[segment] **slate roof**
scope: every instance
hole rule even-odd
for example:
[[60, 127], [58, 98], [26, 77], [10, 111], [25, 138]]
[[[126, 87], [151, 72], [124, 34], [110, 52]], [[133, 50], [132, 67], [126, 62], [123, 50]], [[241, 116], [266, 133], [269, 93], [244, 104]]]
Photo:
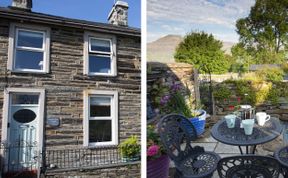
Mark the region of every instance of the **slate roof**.
[[141, 37], [141, 32], [139, 28], [126, 27], [113, 25], [111, 24], [95, 22], [88, 21], [63, 17], [51, 15], [41, 13], [22, 10], [20, 10], [10, 7], [0, 7], [0, 19], [4, 18], [14, 20], [19, 22], [26, 22], [42, 24], [53, 25], [65, 26], [70, 27], [99, 32], [109, 33], [113, 34], [124, 35]]

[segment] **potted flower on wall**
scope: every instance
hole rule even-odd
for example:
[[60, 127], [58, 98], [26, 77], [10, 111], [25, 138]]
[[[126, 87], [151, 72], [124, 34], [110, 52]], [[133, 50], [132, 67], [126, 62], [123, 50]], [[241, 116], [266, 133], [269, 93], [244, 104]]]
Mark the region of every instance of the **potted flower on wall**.
[[138, 141], [137, 136], [131, 136], [128, 138], [123, 142], [119, 145], [119, 148], [123, 161], [127, 162], [130, 161], [136, 161], [140, 160], [140, 156], [141, 146], [139, 142]]
[[147, 128], [147, 178], [168, 178], [169, 172], [169, 166], [170, 160], [164, 149], [159, 136], [155, 129], [155, 127], [151, 125], [148, 125]]

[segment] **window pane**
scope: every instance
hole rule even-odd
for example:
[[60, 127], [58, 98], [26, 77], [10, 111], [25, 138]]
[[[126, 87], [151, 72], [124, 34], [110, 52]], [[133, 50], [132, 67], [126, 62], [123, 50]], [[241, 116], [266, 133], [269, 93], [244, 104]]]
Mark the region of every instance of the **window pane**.
[[109, 52], [111, 51], [110, 45], [110, 41], [105, 40], [93, 39], [91, 37], [90, 41], [91, 49], [92, 51], [96, 51]]
[[93, 55], [89, 55], [89, 72], [102, 73], [110, 73], [111, 71], [111, 60], [109, 55], [109, 57], [97, 56]]
[[16, 50], [15, 67], [15, 69], [30, 69], [43, 70], [43, 52], [26, 51], [24, 50]]
[[90, 97], [90, 117], [110, 117], [111, 115], [111, 97]]
[[111, 120], [89, 120], [89, 142], [103, 142], [112, 141], [112, 136], [111, 138], [112, 133], [111, 124]]
[[42, 49], [43, 41], [43, 35], [42, 33], [32, 32], [20, 30], [18, 32], [18, 41], [17, 46], [23, 46], [27, 47], [40, 48]]
[[35, 94], [12, 94], [12, 104], [38, 104], [38, 101], [39, 95]]

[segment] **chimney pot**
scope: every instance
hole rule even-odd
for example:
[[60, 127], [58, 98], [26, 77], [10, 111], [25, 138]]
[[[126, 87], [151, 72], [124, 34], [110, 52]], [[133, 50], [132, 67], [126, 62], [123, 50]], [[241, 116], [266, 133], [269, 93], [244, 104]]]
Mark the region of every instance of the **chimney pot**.
[[121, 1], [117, 1], [113, 6], [112, 10], [110, 12], [108, 17], [108, 21], [110, 24], [122, 26], [128, 26], [128, 9], [129, 7], [127, 2]]
[[13, 9], [14, 8], [20, 9], [27, 10], [31, 11], [32, 7], [32, 0], [13, 0], [12, 5]]

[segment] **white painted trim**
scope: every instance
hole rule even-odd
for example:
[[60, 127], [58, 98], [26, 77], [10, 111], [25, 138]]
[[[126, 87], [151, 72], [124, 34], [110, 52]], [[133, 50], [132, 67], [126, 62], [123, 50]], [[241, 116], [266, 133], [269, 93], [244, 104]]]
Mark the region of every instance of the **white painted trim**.
[[[8, 56], [7, 69], [14, 72], [36, 73], [49, 73], [50, 71], [50, 33], [51, 29], [49, 27], [45, 27], [32, 25], [15, 23], [11, 23], [10, 25], [9, 34], [9, 39]], [[15, 57], [16, 49], [26, 50], [31, 51], [35, 51], [39, 52], [39, 51], [43, 52], [43, 68], [42, 70], [26, 69], [15, 69], [14, 66]], [[19, 30], [29, 31], [34, 32], [43, 33], [43, 42], [42, 49], [35, 48], [21, 47], [17, 47], [17, 41], [18, 37], [17, 35]]]
[[[96, 90], [87, 90], [83, 91], [83, 117], [83, 145], [87, 147], [101, 146], [112, 145], [118, 145], [118, 96], [118, 92], [116, 91]], [[90, 111], [89, 96], [91, 96], [92, 95], [107, 95], [112, 97], [111, 110], [111, 118], [106, 117], [105, 120], [112, 120], [111, 124], [112, 124], [111, 128], [112, 132], [112, 140], [113, 141], [109, 142], [89, 143], [89, 115]], [[90, 120], [99, 120], [104, 118], [102, 117], [96, 118], [94, 117]]]
[[[117, 51], [116, 47], [117, 43], [117, 40], [115, 35], [111, 35], [96, 33], [89, 32], [85, 31], [84, 34], [84, 39], [83, 56], [84, 66], [83, 71], [84, 75], [97, 76], [117, 76]], [[103, 40], [107, 40], [111, 41], [111, 55], [110, 53], [111, 59], [111, 72], [109, 73], [99, 73], [89, 72], [89, 56], [90, 48], [89, 41], [90, 43], [90, 38], [100, 39]], [[94, 54], [99, 52], [95, 51], [92, 51], [93, 55]], [[98, 53], [100, 54], [106, 54], [104, 53]]]
[[41, 89], [23, 88], [5, 88], [4, 91], [4, 98], [2, 122], [2, 135], [1, 139], [2, 143], [3, 143], [7, 142], [8, 136], [8, 130], [7, 125], [8, 127], [8, 122], [10, 110], [9, 111], [10, 101], [10, 94], [13, 93], [35, 93], [39, 94], [39, 101], [38, 103], [39, 107], [38, 116], [39, 114], [38, 125], [38, 131], [36, 134], [36, 136], [38, 144], [38, 148], [39, 152], [38, 154], [42, 153], [43, 145], [44, 134], [43, 136], [44, 128], [44, 117], [45, 93], [45, 89]]

